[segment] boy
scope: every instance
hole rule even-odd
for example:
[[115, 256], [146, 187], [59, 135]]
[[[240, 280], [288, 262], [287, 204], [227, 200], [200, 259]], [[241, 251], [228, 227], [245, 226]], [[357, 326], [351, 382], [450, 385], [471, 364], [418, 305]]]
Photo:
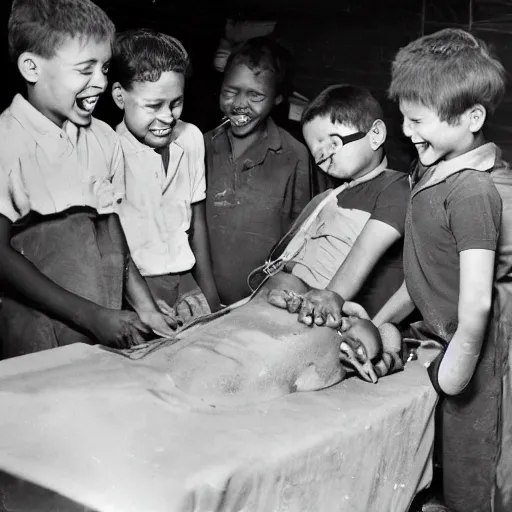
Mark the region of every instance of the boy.
[[212, 273], [205, 209], [204, 141], [201, 133], [194, 125], [180, 121], [184, 100], [184, 82], [189, 61], [187, 53], [179, 41], [165, 34], [144, 30], [136, 30], [123, 33], [116, 42], [112, 64], [113, 87], [112, 94], [115, 103], [123, 111], [124, 119], [117, 129], [121, 142], [125, 159], [127, 200], [120, 209], [120, 215], [134, 260], [165, 312], [177, 302], [180, 275], [192, 269], [192, 274], [203, 292], [212, 312], [221, 308]]
[[[115, 27], [105, 13], [89, 0], [14, 0], [8, 26], [10, 53], [27, 85], [27, 100], [17, 94], [9, 108], [0, 115], [0, 260], [0, 278], [4, 295], [0, 312], [3, 358], [79, 341], [125, 347], [141, 342], [143, 333], [153, 329], [164, 334], [173, 333], [167, 323], [175, 324], [174, 319], [164, 319], [130, 258], [115, 208], [124, 195], [123, 160], [115, 132], [91, 116], [99, 96], [104, 91]], [[136, 312], [120, 310], [123, 296]]]
[[[303, 135], [316, 162], [324, 172], [346, 183], [321, 210], [309, 230], [307, 244], [285, 267], [312, 288], [304, 297], [300, 305], [292, 302], [286, 305], [291, 312], [299, 311], [299, 322], [333, 325], [339, 323], [343, 301], [354, 299], [374, 314], [399, 287], [403, 279], [401, 250], [406, 208], [409, 194], [407, 176], [403, 173], [388, 169], [384, 149], [386, 130], [381, 106], [365, 88], [348, 85], [335, 85], [326, 89], [308, 105], [302, 116]], [[318, 195], [305, 210], [310, 210], [321, 199]]]
[[262, 264], [273, 246], [287, 231], [293, 221], [310, 199], [310, 173], [309, 158], [306, 148], [285, 131], [276, 125], [270, 116], [273, 107], [282, 101], [287, 79], [287, 56], [284, 49], [270, 39], [263, 37], [249, 40], [237, 51], [232, 53], [227, 63], [220, 95], [220, 110], [230, 120], [228, 125], [205, 134], [207, 183], [207, 216], [212, 250], [213, 270], [222, 304], [231, 304], [250, 294], [246, 279], [252, 270]]
[[[416, 334], [441, 342], [445, 349], [429, 368], [432, 383], [442, 397], [442, 461], [446, 505], [455, 512], [484, 512], [492, 510], [511, 510], [512, 501], [505, 505], [499, 489], [495, 489], [500, 438], [501, 392], [501, 359], [505, 350], [504, 344], [510, 336], [510, 291], [506, 292], [506, 281], [510, 281], [511, 269], [510, 223], [511, 185], [495, 144], [486, 143], [482, 132], [487, 116], [494, 111], [504, 94], [504, 70], [499, 61], [491, 56], [484, 44], [469, 33], [456, 29], [446, 29], [415, 41], [399, 51], [393, 64], [389, 96], [398, 101], [403, 117], [403, 131], [416, 147], [420, 164], [411, 177], [412, 192], [406, 225], [404, 248], [405, 283], [374, 318], [377, 325], [387, 321], [400, 322], [415, 305], [424, 319]], [[499, 257], [495, 258], [500, 230], [500, 219], [503, 237], [500, 242]]]

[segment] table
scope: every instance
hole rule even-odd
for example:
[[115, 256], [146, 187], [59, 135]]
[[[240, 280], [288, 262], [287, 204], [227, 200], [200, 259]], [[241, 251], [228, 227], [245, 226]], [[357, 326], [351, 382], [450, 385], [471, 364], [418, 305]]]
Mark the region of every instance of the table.
[[[406, 512], [415, 494], [431, 482], [435, 395], [423, 366], [416, 361], [408, 364], [405, 371], [384, 378], [374, 385], [352, 377], [326, 390], [291, 395], [242, 409], [201, 409], [177, 391], [164, 372], [157, 372], [143, 360], [133, 361], [94, 346], [78, 344], [0, 362], [0, 470], [19, 479], [52, 491], [80, 505], [101, 512], [241, 512], [301, 511]], [[6, 495], [6, 505], [21, 511], [26, 496]]]

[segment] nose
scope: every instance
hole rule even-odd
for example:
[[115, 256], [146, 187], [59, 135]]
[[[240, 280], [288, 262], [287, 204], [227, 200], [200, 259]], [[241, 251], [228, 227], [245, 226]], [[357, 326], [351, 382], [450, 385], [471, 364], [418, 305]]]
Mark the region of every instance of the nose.
[[411, 138], [413, 133], [412, 130], [411, 126], [411, 122], [404, 118], [402, 125], [402, 129], [405, 136], [409, 138]]
[[171, 107], [170, 106], [166, 106], [159, 110], [158, 115], [157, 117], [159, 121], [165, 124], [172, 124], [174, 120], [174, 118]]
[[241, 110], [246, 108], [248, 104], [246, 95], [239, 93], [235, 98], [233, 102], [233, 108], [235, 109], [239, 109]]
[[91, 83], [91, 86], [101, 89], [103, 91], [105, 91], [108, 83], [107, 77], [101, 68], [97, 68], [94, 73]]

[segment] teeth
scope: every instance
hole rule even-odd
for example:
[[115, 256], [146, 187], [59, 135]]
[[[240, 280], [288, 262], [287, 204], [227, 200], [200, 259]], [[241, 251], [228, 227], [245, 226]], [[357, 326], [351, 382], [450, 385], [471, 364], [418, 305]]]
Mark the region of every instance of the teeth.
[[93, 96], [91, 97], [81, 98], [77, 98], [77, 103], [80, 109], [90, 112], [94, 109], [99, 98], [99, 96]]
[[169, 128], [165, 128], [167, 129], [159, 129], [151, 130], [152, 133], [157, 136], [164, 136], [168, 135], [171, 131], [173, 129]]
[[230, 118], [233, 124], [237, 126], [242, 126], [248, 124], [251, 120], [249, 116], [245, 115], [235, 115]]

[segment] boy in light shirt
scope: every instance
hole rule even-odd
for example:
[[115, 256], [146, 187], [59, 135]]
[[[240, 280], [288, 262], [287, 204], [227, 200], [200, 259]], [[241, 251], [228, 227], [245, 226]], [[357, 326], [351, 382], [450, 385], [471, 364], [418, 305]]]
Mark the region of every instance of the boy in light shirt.
[[126, 185], [127, 201], [119, 210], [133, 258], [163, 310], [170, 313], [177, 300], [180, 277], [190, 271], [204, 294], [212, 312], [221, 308], [211, 269], [209, 242], [205, 212], [205, 195], [204, 144], [202, 135], [197, 127], [180, 119], [183, 107], [185, 75], [189, 64], [188, 54], [179, 41], [165, 34], [142, 29], [124, 33], [117, 39], [112, 66], [113, 85], [112, 94], [115, 103], [124, 113], [123, 121], [116, 129], [120, 136], [126, 163]]
[[[10, 53], [27, 85], [26, 99], [18, 94], [0, 117], [0, 267], [0, 279], [3, 294], [0, 321], [3, 358], [10, 357], [76, 342], [95, 343], [125, 347], [141, 342], [148, 331], [173, 334], [167, 323], [175, 324], [173, 319], [163, 317], [130, 257], [116, 210], [124, 195], [124, 170], [122, 153], [117, 136], [108, 126], [91, 116], [98, 98], [104, 92], [115, 28], [104, 12], [89, 0], [15, 0], [12, 5], [8, 29]], [[123, 300], [136, 311], [122, 311]]]

